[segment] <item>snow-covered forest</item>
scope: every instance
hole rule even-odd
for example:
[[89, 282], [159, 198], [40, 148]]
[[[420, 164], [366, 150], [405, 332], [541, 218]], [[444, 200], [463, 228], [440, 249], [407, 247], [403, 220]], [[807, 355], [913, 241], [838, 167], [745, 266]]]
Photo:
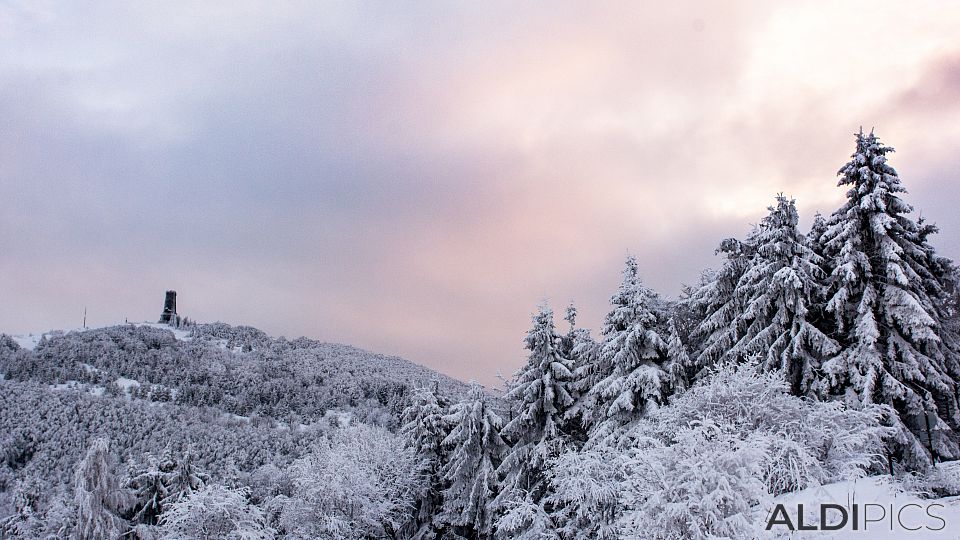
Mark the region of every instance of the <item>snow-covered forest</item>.
[[535, 309], [525, 340], [529, 358], [500, 392], [458, 382], [400, 359], [305, 339], [272, 338], [255, 329], [216, 324], [136, 325], [47, 334], [37, 341], [0, 334], [0, 538], [228, 538], [482, 540], [753, 538], [779, 534], [763, 528], [772, 503], [812, 488], [891, 474], [890, 489], [918, 500], [960, 496], [960, 470], [947, 463], [960, 457], [960, 276], [952, 261], [938, 255], [929, 242], [938, 229], [915, 214], [885, 145], [872, 133], [858, 133], [853, 156], [837, 173], [847, 202], [801, 231], [796, 201], [781, 194], [772, 199], [768, 214], [743, 237], [719, 242], [723, 263], [670, 299], [644, 285], [636, 257], [629, 257], [599, 333], [578, 326], [575, 306], [566, 307], [561, 321], [547, 304]]

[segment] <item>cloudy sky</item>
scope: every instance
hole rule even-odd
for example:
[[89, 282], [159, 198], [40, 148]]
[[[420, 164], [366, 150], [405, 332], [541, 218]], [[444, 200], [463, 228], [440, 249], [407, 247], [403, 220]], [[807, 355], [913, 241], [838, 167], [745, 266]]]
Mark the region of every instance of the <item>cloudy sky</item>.
[[669, 296], [715, 262], [712, 250], [723, 237], [743, 235], [779, 191], [796, 197], [807, 226], [814, 211], [831, 212], [844, 197], [834, 175], [853, 150], [853, 133], [862, 125], [899, 150], [892, 158], [918, 210], [943, 228], [935, 243], [948, 256], [960, 259], [960, 38], [960, 11], [938, 2], [845, 2], [826, 11], [821, 2], [608, 2], [604, 3], [428, 2], [54, 2], [0, 0], [0, 329], [13, 334], [80, 325], [85, 307], [91, 324], [158, 318], [165, 288], [177, 288], [181, 313], [196, 319], [254, 325], [276, 335], [313, 337], [401, 355], [454, 376], [489, 383], [521, 365], [530, 312], [545, 298], [559, 311], [572, 299], [581, 307], [583, 324], [597, 329], [627, 253], [636, 254], [647, 282]]

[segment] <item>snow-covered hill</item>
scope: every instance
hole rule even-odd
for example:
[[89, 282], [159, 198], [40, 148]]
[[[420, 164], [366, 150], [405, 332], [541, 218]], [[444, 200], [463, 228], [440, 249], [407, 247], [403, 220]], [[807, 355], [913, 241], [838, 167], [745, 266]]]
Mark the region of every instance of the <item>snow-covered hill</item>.
[[[394, 433], [415, 388], [429, 388], [454, 401], [466, 392], [467, 385], [403, 359], [372, 353], [353, 347], [304, 339], [273, 338], [254, 328], [216, 323], [177, 328], [147, 322], [15, 336], [0, 334], [0, 538], [59, 537], [67, 525], [73, 527], [71, 484], [87, 448], [102, 448], [124, 461], [122, 481], [135, 492], [138, 474], [152, 474], [161, 468], [171, 479], [196, 472], [211, 482], [251, 488], [250, 499], [267, 501], [291, 488], [287, 469], [340, 431], [357, 429], [391, 450], [392, 467], [401, 448]], [[413, 474], [398, 468], [396, 475]]]
[[38, 382], [55, 388], [78, 387], [157, 402], [172, 401], [185, 406], [214, 406], [236, 416], [267, 416], [288, 421], [305, 422], [325, 416], [329, 410], [347, 411], [370, 423], [394, 426], [410, 389], [426, 385], [452, 397], [463, 395], [465, 384], [401, 358], [368, 352], [354, 347], [299, 338], [292, 340], [271, 337], [256, 328], [215, 323], [176, 328], [158, 324], [138, 323], [90, 329], [79, 329], [0, 338], [0, 371], [7, 379]]

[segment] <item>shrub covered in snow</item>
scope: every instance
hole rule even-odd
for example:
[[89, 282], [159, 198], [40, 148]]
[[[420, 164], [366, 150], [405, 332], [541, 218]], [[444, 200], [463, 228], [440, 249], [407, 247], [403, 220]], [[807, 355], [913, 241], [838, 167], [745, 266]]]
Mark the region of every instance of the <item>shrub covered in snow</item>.
[[886, 409], [877, 406], [855, 411], [839, 403], [810, 401], [791, 395], [783, 375], [775, 372], [760, 373], [755, 365], [721, 364], [712, 369], [710, 375], [646, 418], [622, 439], [562, 456], [553, 463], [554, 504], [559, 529], [564, 538], [578, 538], [583, 531], [596, 538], [671, 538], [751, 537], [753, 509], [780, 493], [865, 475], [875, 464], [889, 430], [880, 424]]
[[255, 540], [273, 538], [275, 532], [266, 525], [262, 510], [248, 503], [248, 490], [244, 488], [233, 489], [218, 485], [211, 485], [205, 487], [174, 504], [161, 515], [161, 537], [166, 540], [198, 540], [215, 538], [227, 540]]
[[330, 539], [395, 537], [412, 517], [415, 502], [424, 490], [424, 469], [414, 452], [400, 444], [399, 438], [382, 429], [357, 425], [340, 431], [310, 454], [294, 463], [291, 474], [295, 477], [293, 495], [283, 502], [281, 523], [290, 538]]
[[736, 365], [724, 364], [711, 369], [707, 379], [674, 399], [669, 406], [654, 412], [633, 434], [652, 436], [667, 442], [676, 441], [678, 431], [697, 422], [708, 420], [730, 427], [745, 437], [761, 433], [770, 443], [764, 475], [769, 489], [774, 494], [805, 488], [817, 484], [862, 476], [879, 464], [884, 448], [883, 439], [893, 432], [880, 424], [892, 412], [886, 407], [871, 404], [857, 411], [839, 402], [823, 402], [796, 397], [789, 393], [789, 386], [780, 372], [761, 372], [755, 364]]

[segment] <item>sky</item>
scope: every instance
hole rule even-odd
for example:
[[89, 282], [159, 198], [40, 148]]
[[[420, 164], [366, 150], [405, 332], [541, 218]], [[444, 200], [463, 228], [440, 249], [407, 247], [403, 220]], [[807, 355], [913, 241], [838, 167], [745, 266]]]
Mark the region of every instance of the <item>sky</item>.
[[14, 334], [80, 326], [86, 309], [89, 325], [158, 319], [165, 289], [177, 289], [180, 313], [193, 319], [251, 325], [275, 335], [310, 337], [395, 354], [461, 379], [493, 384], [525, 363], [523, 340], [536, 306], [546, 300], [560, 314], [571, 300], [579, 306], [581, 324], [598, 330], [628, 253], [636, 256], [645, 281], [665, 296], [675, 296], [705, 268], [719, 265], [713, 251], [723, 238], [744, 235], [780, 191], [796, 198], [806, 228], [815, 210], [830, 214], [844, 200], [835, 175], [854, 149], [853, 134], [862, 126], [898, 150], [891, 158], [918, 213], [942, 227], [933, 244], [946, 256], [960, 259], [960, 67], [960, 8], [947, 3], [809, 2], [328, 2], [61, 2], [0, 0], [0, 331]]

